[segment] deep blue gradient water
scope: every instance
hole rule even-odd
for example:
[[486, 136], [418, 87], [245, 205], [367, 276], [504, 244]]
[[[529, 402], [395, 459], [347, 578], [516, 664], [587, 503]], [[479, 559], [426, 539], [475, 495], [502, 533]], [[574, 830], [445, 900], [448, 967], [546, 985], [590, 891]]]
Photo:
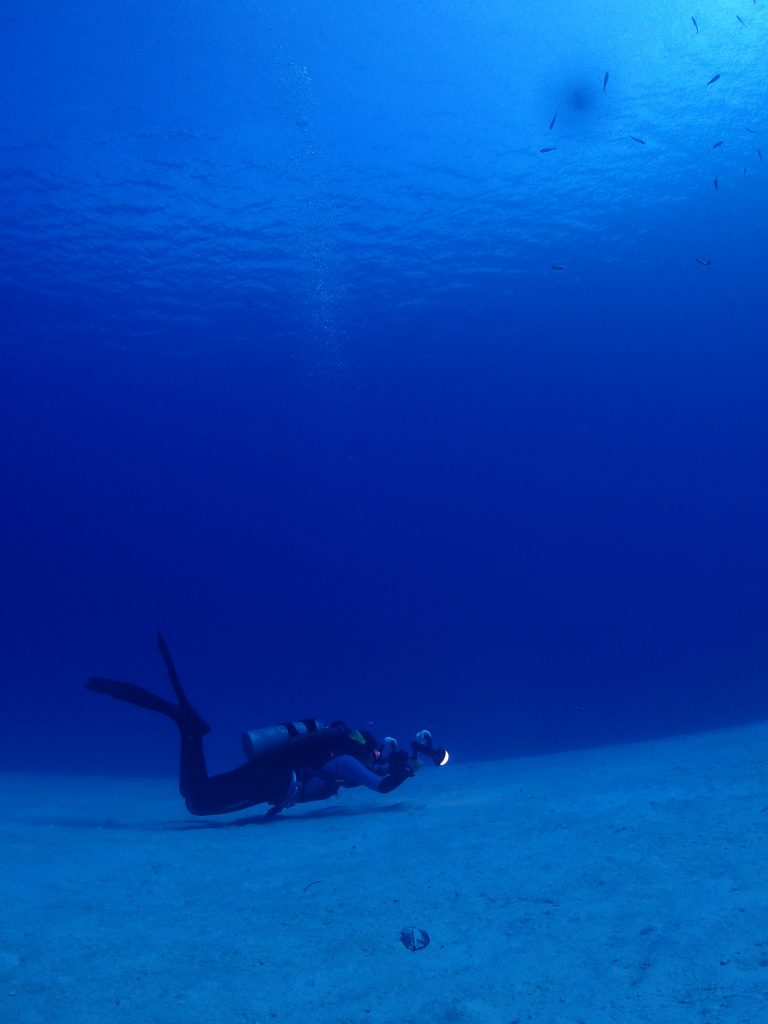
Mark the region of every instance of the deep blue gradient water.
[[0, 766], [17, 769], [173, 772], [177, 751], [169, 722], [81, 691], [88, 674], [114, 675], [169, 693], [153, 637], [162, 628], [193, 699], [214, 727], [209, 746], [214, 769], [236, 763], [241, 729], [297, 716], [344, 717], [402, 737], [426, 725], [460, 757], [509, 755], [697, 729], [768, 716], [768, 320], [768, 4], [762, 0], [512, 2], [440, 0], [253, 3], [242, 0], [4, 5], [0, 143], [0, 564], [2, 568]]

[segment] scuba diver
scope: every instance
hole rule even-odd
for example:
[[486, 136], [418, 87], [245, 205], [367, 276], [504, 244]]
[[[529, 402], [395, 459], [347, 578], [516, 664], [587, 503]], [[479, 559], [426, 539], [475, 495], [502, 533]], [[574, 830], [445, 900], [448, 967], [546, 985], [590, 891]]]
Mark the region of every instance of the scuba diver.
[[248, 761], [232, 770], [209, 776], [202, 741], [211, 728], [190, 704], [162, 635], [158, 634], [158, 644], [177, 700], [174, 704], [137, 685], [94, 676], [84, 685], [88, 689], [163, 714], [178, 725], [181, 746], [179, 778], [179, 790], [191, 815], [211, 815], [235, 812], [262, 803], [270, 803], [269, 817], [295, 804], [326, 799], [337, 794], [340, 788], [363, 786], [380, 793], [389, 793], [413, 776], [420, 765], [419, 753], [427, 755], [435, 764], [447, 764], [447, 750], [432, 747], [431, 735], [426, 729], [416, 735], [410, 755], [389, 736], [381, 745], [369, 732], [354, 730], [339, 720], [326, 726], [312, 718], [243, 733], [243, 746]]

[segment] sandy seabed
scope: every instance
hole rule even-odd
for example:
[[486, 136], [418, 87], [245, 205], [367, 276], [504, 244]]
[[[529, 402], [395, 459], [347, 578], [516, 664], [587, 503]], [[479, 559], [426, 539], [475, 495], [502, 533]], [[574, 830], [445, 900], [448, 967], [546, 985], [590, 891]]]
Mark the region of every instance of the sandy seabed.
[[[0, 1024], [300, 1024], [524, 1024], [762, 1024], [768, 1020], [768, 724], [661, 741], [516, 760], [424, 768], [415, 779], [385, 798], [359, 789], [325, 803], [294, 809], [266, 823], [260, 812], [214, 819], [189, 817], [171, 780], [0, 775]], [[407, 926], [425, 929], [432, 940], [426, 948], [410, 952], [399, 939]]]

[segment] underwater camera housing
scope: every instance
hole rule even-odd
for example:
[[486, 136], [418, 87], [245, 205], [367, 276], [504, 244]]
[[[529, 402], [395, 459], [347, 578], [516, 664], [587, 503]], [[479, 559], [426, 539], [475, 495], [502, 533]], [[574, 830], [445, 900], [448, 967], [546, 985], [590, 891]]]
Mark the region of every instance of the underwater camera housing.
[[431, 759], [435, 766], [443, 766], [448, 763], [449, 755], [446, 747], [433, 747], [432, 735], [429, 730], [420, 730], [416, 735], [411, 745], [412, 751], [412, 760], [418, 760], [420, 754]]

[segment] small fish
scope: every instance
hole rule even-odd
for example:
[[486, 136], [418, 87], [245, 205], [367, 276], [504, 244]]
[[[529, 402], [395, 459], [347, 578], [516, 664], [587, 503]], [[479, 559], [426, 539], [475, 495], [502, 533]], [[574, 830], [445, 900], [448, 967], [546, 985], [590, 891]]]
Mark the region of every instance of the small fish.
[[747, 127], [746, 130], [750, 133], [756, 134], [759, 132], [755, 129], [750, 127]]
[[553, 129], [556, 122], [557, 116], [557, 112], [556, 110], [550, 122], [549, 126], [549, 130]]
[[756, 152], [761, 162], [763, 161], [763, 155], [761, 149], [757, 149]]
[[559, 263], [555, 263], [551, 265], [551, 270], [558, 271], [563, 271], [567, 269], [565, 265]]
[[642, 138], [632, 135], [628, 136], [634, 141], [639, 144], [645, 145], [647, 141]]
[[716, 175], [713, 182], [714, 188], [716, 191], [719, 187], [719, 184], [718, 177]]
[[719, 148], [723, 145], [723, 141], [721, 140], [713, 144], [712, 148], [715, 149]]
[[745, 165], [743, 168], [743, 176], [746, 177], [747, 175], [747, 168]]
[[720, 73], [716, 73], [706, 84], [711, 85], [719, 80], [721, 76]]
[[693, 24], [696, 31], [696, 34], [699, 34], [699, 27], [695, 17], [691, 15], [691, 20]]
[[738, 15], [736, 15], [736, 18], [742, 26], [746, 27], [746, 24], [744, 20]]
[[556, 150], [556, 146], [547, 146], [549, 147], [544, 147], [539, 150], [539, 152], [543, 154], [552, 152]]
[[609, 78], [609, 73], [610, 72], [606, 71], [604, 76], [603, 83], [603, 90], [605, 93], [607, 86], [607, 85]]
[[696, 262], [700, 265], [706, 267], [711, 266], [712, 264], [711, 260], [698, 257], [696, 257]]

